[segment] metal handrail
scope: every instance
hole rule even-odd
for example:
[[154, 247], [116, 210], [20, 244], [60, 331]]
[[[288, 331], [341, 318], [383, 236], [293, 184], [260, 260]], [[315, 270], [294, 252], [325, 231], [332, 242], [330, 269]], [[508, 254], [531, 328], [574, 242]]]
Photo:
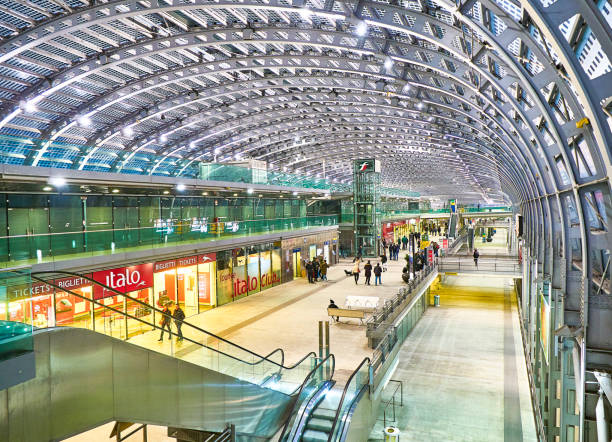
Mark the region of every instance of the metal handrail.
[[334, 430], [338, 423], [342, 407], [344, 401], [349, 387], [353, 379], [360, 370], [364, 364], [370, 365], [370, 357], [365, 357], [359, 365], [353, 372], [348, 379], [344, 389], [339, 403], [336, 412], [332, 426], [330, 432], [328, 439], [328, 442], [332, 442], [332, 439], [334, 434]]
[[[87, 280], [129, 300], [139, 304], [144, 307], [148, 308], [155, 312], [172, 320], [172, 315], [158, 309], [154, 306], [132, 297], [97, 281], [91, 278], [74, 272], [62, 271], [41, 271], [29, 273], [32, 278], [78, 297], [115, 312], [145, 324], [150, 325], [157, 329], [161, 329], [156, 324], [152, 324], [129, 314], [105, 305], [61, 287], [60, 287], [35, 275], [52, 274], [61, 274], [71, 276], [79, 277]], [[256, 357], [261, 360], [253, 363], [232, 356], [186, 337], [184, 339], [201, 346], [212, 350], [247, 364], [255, 365], [265, 360], [284, 369], [292, 369], [311, 356], [316, 356], [316, 352], [310, 352], [299, 361], [291, 366], [284, 366], [284, 349], [278, 348], [273, 351], [267, 356], [262, 356], [234, 343], [183, 320], [181, 323], [213, 338], [228, 344]], [[271, 355], [278, 352], [281, 352], [281, 363], [268, 359]], [[176, 335], [172, 330], [170, 333]]]
[[346, 414], [348, 418], [343, 422], [343, 426], [339, 433], [338, 440], [340, 442], [345, 442], [348, 432], [348, 426], [346, 426], [346, 421], [350, 420], [354, 413], [356, 407], [369, 385], [365, 384], [359, 392], [353, 399], [351, 404]]
[[[326, 361], [330, 360], [332, 364], [331, 366], [332, 368], [329, 377], [328, 381], [332, 379], [335, 371], [335, 358], [334, 354], [329, 354], [327, 357], [319, 361], [317, 365], [310, 371], [302, 383], [297, 392], [298, 399], [301, 393], [309, 380], [317, 370], [321, 368]], [[290, 420], [293, 413], [297, 405], [297, 399], [292, 407], [284, 426], [279, 441], [282, 441], [285, 434], [289, 425]], [[299, 418], [301, 420], [303, 413], [307, 410], [304, 410], [302, 414]]]
[[[391, 397], [387, 402], [383, 410], [383, 424], [385, 428], [387, 426], [386, 421], [386, 412], [390, 404], [393, 404], [393, 421], [397, 420], [396, 419], [395, 414], [395, 397], [397, 393], [398, 387], [396, 387]], [[390, 379], [389, 382], [395, 382], [399, 384], [400, 396], [400, 407], [404, 406], [403, 405], [403, 383], [398, 380]]]

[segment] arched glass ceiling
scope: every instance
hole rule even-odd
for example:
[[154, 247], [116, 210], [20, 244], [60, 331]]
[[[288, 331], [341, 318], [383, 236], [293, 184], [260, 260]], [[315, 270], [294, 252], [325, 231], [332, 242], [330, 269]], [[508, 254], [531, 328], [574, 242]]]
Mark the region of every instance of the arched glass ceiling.
[[[342, 182], [351, 179], [350, 159], [373, 154], [383, 162], [383, 182], [442, 197], [462, 191], [465, 201], [525, 200], [592, 177], [605, 176], [610, 167], [610, 129], [605, 118], [610, 97], [609, 28], [606, 4], [593, 8], [565, 0], [525, 3], [514, 1], [342, 1], [334, 0], [154, 1], [0, 0], [0, 98], [0, 134], [24, 139], [17, 150], [14, 142], [0, 152], [4, 162], [37, 166], [193, 177], [199, 161], [229, 161], [249, 158], [265, 160], [273, 168], [328, 177]], [[585, 116], [592, 123], [582, 130], [574, 123]]]

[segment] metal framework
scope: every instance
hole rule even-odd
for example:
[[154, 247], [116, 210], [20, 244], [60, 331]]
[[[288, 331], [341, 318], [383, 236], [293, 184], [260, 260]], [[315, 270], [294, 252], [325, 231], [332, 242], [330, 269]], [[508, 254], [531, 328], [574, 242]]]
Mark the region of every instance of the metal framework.
[[[595, 420], [600, 387], [612, 369], [612, 299], [610, 279], [612, 140], [611, 6], [608, 0], [352, 0], [112, 0], [0, 0], [0, 135], [22, 139], [19, 149], [0, 144], [0, 162], [35, 166], [193, 177], [200, 161], [224, 161], [249, 158], [265, 160], [273, 168], [320, 176], [341, 182], [351, 181], [353, 158], [374, 157], [382, 161], [382, 185], [399, 186], [444, 200], [458, 196], [462, 202], [512, 202], [525, 219], [523, 298], [523, 316], [541, 439], [569, 441], [576, 430], [580, 441], [597, 441]], [[542, 299], [549, 299], [550, 324], [538, 322]], [[544, 346], [538, 336], [546, 325], [554, 345]], [[577, 415], [570, 412], [571, 391], [576, 393]]]

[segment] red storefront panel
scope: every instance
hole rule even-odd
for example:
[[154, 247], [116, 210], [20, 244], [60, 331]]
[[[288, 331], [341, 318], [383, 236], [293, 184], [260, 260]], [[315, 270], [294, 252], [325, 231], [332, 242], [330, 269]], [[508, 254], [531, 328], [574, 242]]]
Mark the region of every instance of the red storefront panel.
[[[145, 288], [152, 287], [153, 283], [153, 263], [148, 263], [127, 267], [119, 268], [97, 272], [93, 273], [93, 279], [98, 282], [116, 290], [122, 293], [127, 293]], [[113, 296], [113, 292], [107, 291], [103, 287], [96, 285], [94, 288], [94, 299], [101, 299], [109, 296]]]

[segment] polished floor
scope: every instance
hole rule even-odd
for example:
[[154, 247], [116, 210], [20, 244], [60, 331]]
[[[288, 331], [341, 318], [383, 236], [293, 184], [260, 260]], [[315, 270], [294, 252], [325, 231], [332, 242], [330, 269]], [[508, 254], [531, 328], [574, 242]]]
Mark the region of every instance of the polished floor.
[[[447, 276], [436, 291], [441, 297], [441, 307], [428, 309], [419, 323], [406, 340], [400, 352], [398, 366], [391, 378], [403, 381], [404, 406], [396, 408], [396, 421], [386, 423], [400, 428], [402, 441], [453, 441], [496, 442], [535, 441], [536, 437], [517, 312], [516, 301], [510, 280], [502, 278], [467, 276]], [[382, 440], [383, 422], [379, 420], [370, 437], [371, 441]], [[396, 387], [391, 383], [387, 387], [388, 391]]]

